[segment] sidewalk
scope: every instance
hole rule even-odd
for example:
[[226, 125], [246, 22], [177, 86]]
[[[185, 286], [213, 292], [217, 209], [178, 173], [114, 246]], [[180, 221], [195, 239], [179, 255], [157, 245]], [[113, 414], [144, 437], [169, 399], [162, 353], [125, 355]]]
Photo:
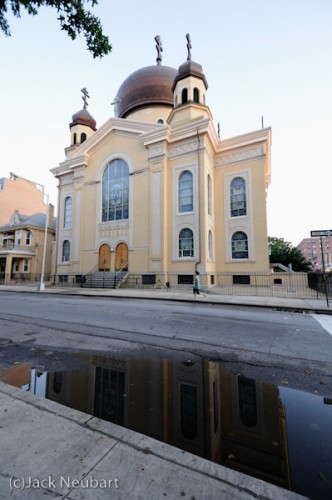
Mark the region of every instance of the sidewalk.
[[237, 295], [201, 294], [196, 298], [190, 291], [180, 291], [153, 289], [126, 288], [114, 289], [94, 289], [74, 287], [59, 287], [55, 286], [47, 287], [42, 291], [38, 291], [38, 286], [23, 285], [19, 286], [13, 285], [6, 286], [2, 284], [0, 291], [17, 292], [33, 292], [54, 294], [75, 295], [125, 298], [133, 298], [163, 300], [194, 302], [202, 302], [214, 304], [229, 305], [236, 305], [250, 307], [260, 307], [311, 313], [332, 315], [332, 298], [329, 299], [329, 308], [326, 299], [312, 299], [290, 298], [265, 296]]
[[226, 468], [137, 433], [47, 400], [42, 399], [0, 382], [0, 413], [1, 417], [0, 434], [2, 452], [0, 456], [0, 499], [13, 498], [37, 500], [46, 496], [50, 498], [83, 499], [156, 500], [166, 498], [172, 499], [237, 500], [251, 500], [255, 498], [277, 500], [288, 500], [304, 498], [289, 491]]

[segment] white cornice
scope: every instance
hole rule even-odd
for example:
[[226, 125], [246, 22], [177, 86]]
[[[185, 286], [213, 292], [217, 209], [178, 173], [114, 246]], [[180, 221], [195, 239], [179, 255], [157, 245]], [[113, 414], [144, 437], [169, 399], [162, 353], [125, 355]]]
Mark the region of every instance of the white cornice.
[[196, 120], [191, 120], [190, 123], [184, 125], [171, 130], [170, 139], [170, 143], [171, 143], [185, 139], [191, 138], [200, 134], [205, 133], [208, 131], [210, 123], [210, 118], [206, 118], [202, 119]]
[[266, 158], [265, 167], [265, 177], [266, 187], [269, 185], [271, 176], [271, 154], [272, 132], [271, 127], [269, 127], [234, 137], [219, 142], [214, 163], [216, 167], [221, 167], [232, 164], [246, 161], [250, 161], [264, 157]]
[[244, 134], [223, 140], [219, 141], [217, 152], [221, 152], [240, 147], [257, 143], [262, 141], [266, 141], [271, 145], [271, 140], [272, 134], [271, 127], [268, 127]]
[[167, 125], [163, 125], [160, 129], [156, 130], [150, 130], [142, 135], [141, 138], [143, 142], [144, 146], [148, 147], [149, 146], [156, 143], [160, 142], [165, 141], [169, 142], [170, 138], [171, 130], [169, 126]]
[[49, 170], [55, 177], [57, 177], [61, 175], [72, 174], [72, 170], [67, 165], [63, 165], [62, 162], [60, 165]]
[[69, 159], [61, 164], [69, 166], [71, 168], [79, 167], [88, 165], [90, 158], [90, 154], [89, 156], [86, 152], [85, 154], [79, 156], [75, 156], [74, 158]]

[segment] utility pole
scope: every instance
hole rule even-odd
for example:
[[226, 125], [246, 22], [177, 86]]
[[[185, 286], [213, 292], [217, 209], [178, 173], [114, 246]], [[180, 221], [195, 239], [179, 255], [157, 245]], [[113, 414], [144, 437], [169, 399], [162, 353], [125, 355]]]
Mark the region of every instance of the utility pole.
[[46, 217], [45, 224], [44, 243], [42, 261], [42, 267], [41, 272], [40, 283], [38, 289], [40, 291], [41, 291], [45, 290], [44, 277], [45, 264], [46, 256], [47, 236], [48, 230], [49, 210], [49, 194], [46, 194], [47, 202]]

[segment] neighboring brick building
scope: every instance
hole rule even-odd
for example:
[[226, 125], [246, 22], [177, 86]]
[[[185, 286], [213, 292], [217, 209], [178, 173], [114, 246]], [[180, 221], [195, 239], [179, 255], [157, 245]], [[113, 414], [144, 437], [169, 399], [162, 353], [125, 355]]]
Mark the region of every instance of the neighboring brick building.
[[[297, 245], [297, 249], [301, 251], [302, 255], [309, 261], [312, 263], [312, 270], [322, 270], [323, 268], [322, 258], [321, 241], [319, 237], [314, 237], [312, 238], [305, 238]], [[323, 250], [325, 266], [326, 270], [332, 270], [332, 237], [322, 237]]]
[[9, 223], [11, 217], [14, 211], [17, 210], [22, 214], [28, 215], [32, 215], [36, 213], [46, 213], [46, 205], [44, 202], [44, 194], [39, 184], [11, 173], [9, 178], [0, 178], [0, 226]]

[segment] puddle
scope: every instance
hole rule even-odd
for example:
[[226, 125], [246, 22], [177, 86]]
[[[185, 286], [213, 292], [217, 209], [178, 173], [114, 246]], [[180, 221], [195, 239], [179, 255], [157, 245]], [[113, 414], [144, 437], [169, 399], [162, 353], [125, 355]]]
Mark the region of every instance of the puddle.
[[228, 467], [253, 476], [317, 500], [332, 498], [332, 399], [232, 374], [224, 369], [222, 364], [197, 358], [184, 361], [165, 359], [94, 355], [90, 355], [83, 369], [68, 371], [42, 372], [25, 363], [0, 370], [0, 380], [30, 392], [149, 436]]

